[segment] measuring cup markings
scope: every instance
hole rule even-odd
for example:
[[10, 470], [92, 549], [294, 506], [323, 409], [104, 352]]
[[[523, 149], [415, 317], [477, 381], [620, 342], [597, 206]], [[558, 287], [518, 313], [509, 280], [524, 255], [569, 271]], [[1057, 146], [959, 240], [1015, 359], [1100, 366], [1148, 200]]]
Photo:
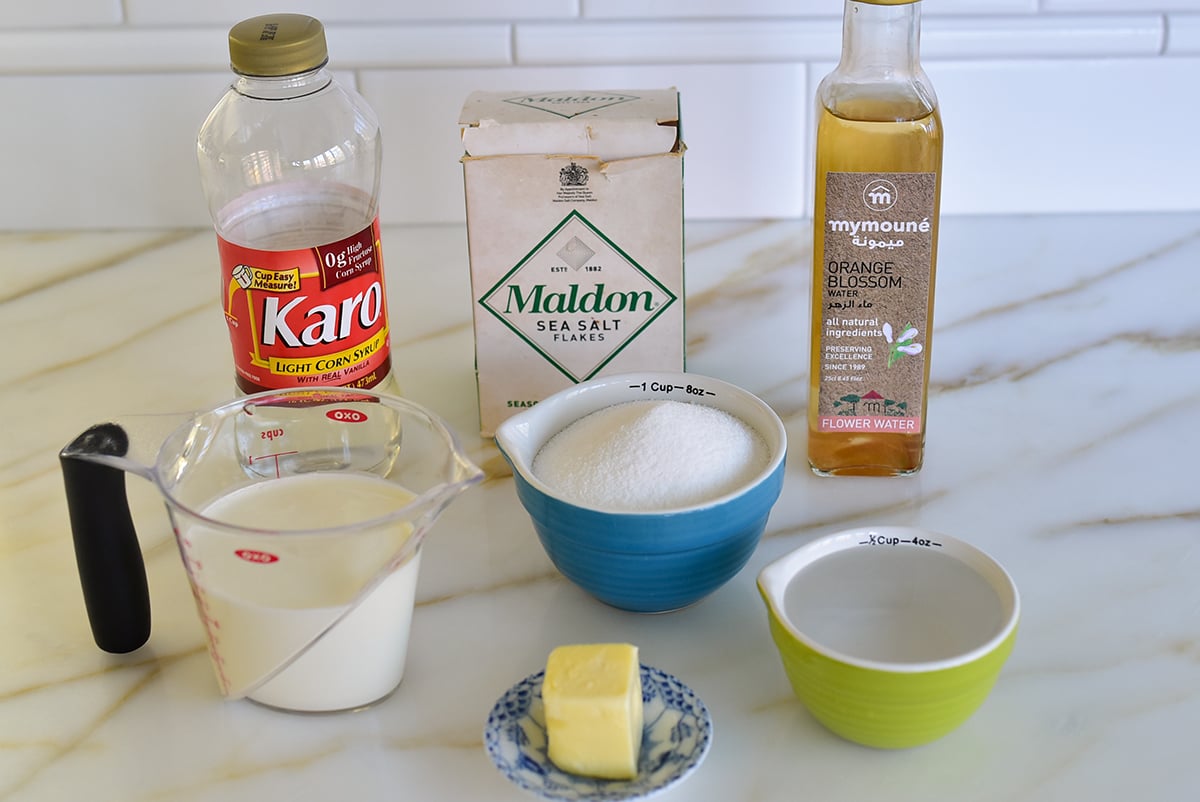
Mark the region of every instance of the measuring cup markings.
[[908, 538], [902, 538], [892, 535], [882, 535], [869, 532], [862, 540], [858, 541], [858, 546], [885, 546], [912, 545], [930, 548], [942, 548], [942, 543], [931, 539], [914, 535]]
[[275, 478], [281, 478], [282, 472], [280, 462], [281, 457], [296, 455], [301, 452], [295, 450], [276, 452], [276, 453], [260, 455], [257, 456], [253, 455], [248, 455], [248, 466], [252, 466], [256, 463], [266, 460], [274, 460]]
[[227, 672], [221, 647], [220, 622], [213, 615], [205, 593], [193, 584], [193, 596], [195, 600], [199, 616], [206, 633], [207, 647], [208, 654], [222, 694], [228, 694], [232, 687], [232, 681]]
[[693, 384], [677, 384], [654, 381], [644, 381], [629, 385], [629, 389], [658, 394], [665, 394], [670, 395], [676, 392], [682, 392], [688, 395], [699, 396], [716, 396], [718, 393]]
[[191, 538], [182, 533], [178, 526], [173, 525], [172, 529], [180, 548], [181, 558], [188, 576], [191, 591], [201, 623], [206, 635], [206, 648], [220, 688], [223, 695], [230, 691], [232, 683], [225, 669], [225, 662], [221, 652], [220, 622], [213, 614], [202, 584], [197, 578], [203, 570], [203, 562], [194, 556], [194, 544]]

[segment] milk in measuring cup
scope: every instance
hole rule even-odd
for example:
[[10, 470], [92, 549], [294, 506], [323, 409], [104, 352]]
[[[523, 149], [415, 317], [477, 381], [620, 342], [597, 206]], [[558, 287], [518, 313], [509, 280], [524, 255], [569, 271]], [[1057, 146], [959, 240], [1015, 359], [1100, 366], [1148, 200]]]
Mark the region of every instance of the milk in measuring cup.
[[[394, 691], [403, 674], [419, 565], [419, 553], [384, 578], [356, 607], [352, 605], [361, 590], [400, 554], [413, 529], [409, 521], [396, 520], [383, 527], [348, 531], [342, 535], [275, 534], [259, 536], [249, 542], [198, 522], [181, 537], [201, 614], [208, 629], [214, 666], [226, 694], [236, 695], [286, 663], [276, 675], [246, 695], [255, 701], [284, 709], [314, 711], [351, 709], [380, 699]], [[252, 484], [222, 496], [199, 511], [203, 517], [252, 528], [290, 530], [336, 527], [389, 515], [415, 498], [404, 488], [372, 475], [334, 472], [295, 475]], [[332, 629], [290, 663], [293, 658], [336, 620]]]

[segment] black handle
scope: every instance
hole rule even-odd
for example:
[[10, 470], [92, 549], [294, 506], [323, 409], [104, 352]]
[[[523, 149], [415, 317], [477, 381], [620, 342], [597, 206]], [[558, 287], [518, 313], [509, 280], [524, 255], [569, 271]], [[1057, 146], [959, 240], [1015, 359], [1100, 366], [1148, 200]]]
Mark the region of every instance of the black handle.
[[89, 460], [88, 455], [126, 456], [129, 445], [128, 434], [117, 424], [107, 423], [91, 427], [60, 452], [60, 463], [64, 480], [77, 564], [91, 628], [97, 645], [106, 652], [125, 653], [136, 650], [148, 640], [150, 631], [150, 603], [145, 567], [130, 513], [125, 488], [125, 472], [119, 468]]

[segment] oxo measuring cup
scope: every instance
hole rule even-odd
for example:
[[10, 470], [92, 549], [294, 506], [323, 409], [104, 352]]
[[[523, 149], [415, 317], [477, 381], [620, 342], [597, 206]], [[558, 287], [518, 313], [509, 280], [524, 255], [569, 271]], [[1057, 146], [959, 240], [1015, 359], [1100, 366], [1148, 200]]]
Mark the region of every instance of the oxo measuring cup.
[[138, 649], [149, 638], [150, 610], [144, 566], [124, 492], [124, 471], [154, 482], [162, 494], [207, 637], [210, 656], [222, 694], [285, 709], [315, 711], [359, 708], [389, 695], [402, 680], [422, 541], [440, 513], [459, 493], [483, 478], [443, 421], [414, 403], [369, 391], [312, 388], [250, 395], [203, 413], [186, 416], [141, 416], [91, 427], [60, 452], [79, 571], [93, 634], [100, 648], [119, 653]]

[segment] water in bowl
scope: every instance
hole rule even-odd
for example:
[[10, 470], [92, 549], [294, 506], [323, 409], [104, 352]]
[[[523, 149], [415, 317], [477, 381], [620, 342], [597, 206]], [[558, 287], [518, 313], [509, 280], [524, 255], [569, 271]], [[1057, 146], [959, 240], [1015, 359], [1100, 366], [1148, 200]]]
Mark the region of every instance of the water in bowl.
[[917, 663], [951, 659], [983, 646], [1000, 631], [1004, 623], [1003, 603], [987, 579], [959, 560], [926, 546], [860, 546], [824, 556], [801, 570], [789, 583], [784, 596], [785, 615], [798, 630], [825, 648], [859, 660], [895, 663]]

